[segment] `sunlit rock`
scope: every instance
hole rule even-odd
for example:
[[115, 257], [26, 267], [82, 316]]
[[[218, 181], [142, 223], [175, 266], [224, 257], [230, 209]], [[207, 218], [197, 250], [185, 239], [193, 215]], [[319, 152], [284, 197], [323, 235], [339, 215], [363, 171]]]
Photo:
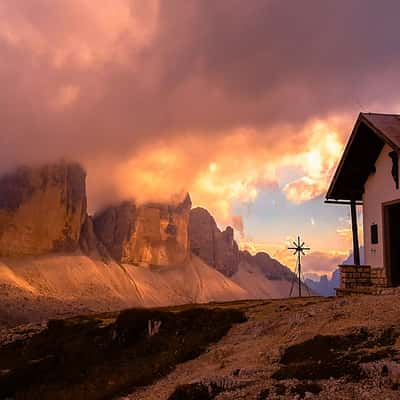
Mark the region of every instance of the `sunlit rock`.
[[5, 175], [0, 178], [0, 256], [38, 255], [56, 251], [73, 251], [79, 248], [79, 240], [82, 224], [86, 216], [86, 209], [85, 172], [80, 165], [73, 163], [60, 162], [60, 163], [33, 168], [23, 167]]
[[191, 207], [191, 201], [188, 194], [185, 199], [177, 205], [151, 204], [136, 206], [133, 201], [121, 203], [120, 205], [110, 207], [94, 216], [94, 230], [97, 236], [105, 246], [113, 258], [118, 262], [142, 265], [154, 265], [165, 266], [182, 264], [189, 254], [188, 235], [189, 214]]

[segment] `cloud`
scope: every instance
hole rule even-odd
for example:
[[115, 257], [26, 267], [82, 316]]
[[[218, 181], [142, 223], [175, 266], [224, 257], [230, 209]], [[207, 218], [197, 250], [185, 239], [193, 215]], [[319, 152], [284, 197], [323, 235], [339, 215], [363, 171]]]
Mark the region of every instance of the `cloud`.
[[[348, 256], [348, 252], [340, 251], [336, 251], [312, 251], [302, 258], [302, 272], [305, 274], [316, 274], [318, 275], [329, 274], [335, 270]], [[281, 248], [273, 252], [272, 256], [278, 259], [282, 263], [288, 266], [294, 271], [296, 267], [296, 257], [286, 249]]]
[[[311, 251], [302, 257], [302, 270], [305, 275], [309, 276], [310, 274], [321, 275], [327, 274], [328, 275], [338, 268], [338, 265], [342, 263], [349, 255], [349, 252], [332, 250], [333, 251]], [[293, 254], [293, 251], [289, 251], [287, 247], [292, 246], [292, 239], [288, 239], [288, 246], [285, 246], [274, 244], [255, 241], [247, 237], [244, 237], [237, 239], [240, 249], [249, 251], [252, 255], [258, 252], [266, 252], [283, 264], [287, 266], [294, 271], [296, 268], [297, 260], [297, 256]]]
[[76, 85], [67, 85], [60, 88], [55, 101], [55, 107], [61, 107], [61, 108], [70, 106], [71, 105], [76, 101], [78, 100], [80, 93], [80, 87]]
[[305, 201], [323, 193], [361, 102], [364, 106], [389, 111], [399, 102], [396, 85], [400, 59], [397, 50], [399, 2], [387, 0], [384, 7], [373, 0], [339, 0], [329, 5], [316, 0], [301, 2], [253, 0], [250, 4], [239, 0], [168, 0], [98, 0], [14, 0], [0, 3], [0, 172], [21, 164], [51, 161], [62, 157], [80, 160], [88, 170], [89, 199], [92, 208], [97, 208], [114, 199], [130, 196], [140, 199], [166, 199], [174, 194], [190, 190], [195, 204], [207, 206], [222, 221], [232, 221], [232, 204], [236, 202], [253, 202], [264, 185], [280, 185], [279, 170], [288, 166], [297, 169], [299, 176], [282, 187], [290, 201]]
[[331, 131], [326, 123], [321, 122], [317, 122], [309, 128], [309, 135], [310, 139], [308, 143], [305, 143], [303, 151], [293, 157], [292, 162], [303, 174], [301, 177], [285, 185], [283, 191], [289, 200], [296, 203], [303, 202], [317, 197], [325, 193], [328, 187], [330, 178], [333, 173], [343, 148], [337, 132]]
[[302, 259], [302, 265], [304, 273], [315, 273], [319, 275], [327, 274], [328, 275], [336, 269], [347, 257], [348, 253], [340, 251], [332, 251], [328, 252], [312, 252], [308, 255]]
[[244, 225], [242, 216], [238, 215], [234, 215], [233, 217], [232, 215], [232, 225], [234, 229], [238, 231], [241, 236], [245, 235], [244, 234]]
[[[339, 218], [339, 224], [336, 230], [337, 236], [347, 243], [348, 247], [352, 247], [352, 231], [351, 220], [350, 216], [347, 218], [342, 218], [344, 217]], [[364, 235], [363, 222], [362, 207], [357, 207], [357, 214], [358, 236], [359, 243], [362, 247], [363, 243]]]
[[[250, 203], [256, 199], [260, 190], [265, 187], [275, 187], [280, 185], [280, 169], [290, 167], [304, 174], [308, 174], [317, 180], [319, 190], [313, 190], [316, 197], [328, 185], [329, 173], [338, 154], [337, 148], [341, 148], [337, 134], [328, 130], [328, 126], [337, 127], [340, 122], [333, 120], [325, 123], [312, 121], [296, 134], [307, 139], [301, 148], [293, 147], [285, 142], [263, 144], [264, 137], [268, 137], [271, 132], [243, 128], [219, 134], [211, 141], [200, 134], [196, 136], [171, 136], [168, 141], [163, 140], [155, 141], [150, 146], [142, 146], [140, 153], [134, 153], [131, 158], [124, 162], [118, 162], [112, 173], [107, 174], [118, 188], [112, 192], [119, 197], [135, 197], [138, 201], [155, 200], [168, 201], [172, 193], [191, 192], [194, 205], [207, 207], [221, 224], [235, 224], [232, 206], [235, 202]], [[289, 199], [298, 202], [308, 200], [313, 197], [304, 191], [287, 191], [287, 185], [284, 190]], [[319, 164], [308, 161], [314, 158], [322, 160]], [[282, 126], [281, 132], [290, 135], [286, 127]], [[325, 135], [325, 131], [332, 132]]]
[[261, 242], [257, 242], [247, 237], [241, 237], [239, 238], [235, 238], [241, 250], [247, 251], [253, 255], [259, 252], [266, 252], [271, 255], [271, 246], [265, 243]]

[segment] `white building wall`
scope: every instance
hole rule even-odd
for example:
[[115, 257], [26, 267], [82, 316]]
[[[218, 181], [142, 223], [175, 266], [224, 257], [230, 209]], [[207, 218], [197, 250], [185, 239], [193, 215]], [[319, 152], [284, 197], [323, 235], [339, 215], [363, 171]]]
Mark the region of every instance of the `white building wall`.
[[[365, 185], [365, 191], [363, 197], [363, 220], [364, 242], [365, 264], [375, 268], [384, 268], [383, 226], [383, 213], [382, 204], [394, 200], [400, 200], [400, 190], [396, 190], [395, 183], [391, 174], [392, 165], [392, 161], [388, 154], [393, 150], [390, 146], [385, 145], [375, 165], [376, 169], [375, 173], [370, 175]], [[372, 224], [378, 224], [378, 244], [371, 244], [371, 239], [370, 228]]]

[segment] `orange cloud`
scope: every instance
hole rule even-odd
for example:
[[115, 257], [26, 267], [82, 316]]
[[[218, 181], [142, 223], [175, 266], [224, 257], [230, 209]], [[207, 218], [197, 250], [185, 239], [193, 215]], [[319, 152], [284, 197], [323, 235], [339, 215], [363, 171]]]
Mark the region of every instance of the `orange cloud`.
[[[326, 6], [314, 4], [312, 16], [307, 8], [295, 2], [291, 5], [302, 28], [293, 42], [291, 29], [282, 30], [280, 19], [287, 7], [282, 1], [266, 7], [263, 0], [254, 0], [250, 8], [241, 1], [221, 1], [209, 8], [204, 1], [116, 0], [37, 0], [0, 1], [0, 59], [5, 60], [0, 66], [0, 122], [0, 172], [21, 164], [49, 162], [59, 158], [71, 158], [83, 163], [88, 171], [88, 188], [90, 208], [95, 209], [108, 202], [133, 196], [139, 201], [166, 200], [189, 190], [195, 204], [207, 207], [222, 224], [235, 222], [233, 207], [237, 202], [252, 203], [266, 184], [280, 187], [291, 202], [308, 201], [324, 192], [357, 108], [351, 98], [361, 93], [375, 99], [383, 99], [385, 107], [397, 95], [382, 84], [369, 88], [363, 83], [380, 73], [390, 84], [397, 76], [396, 60], [391, 64], [393, 72], [385, 70], [377, 60], [396, 56], [393, 50], [384, 55], [385, 47], [380, 45], [376, 57], [358, 53], [366, 48], [351, 41], [364, 35], [352, 35], [356, 25], [343, 26], [343, 15], [353, 9], [347, 5], [326, 20]], [[382, 43], [390, 43], [393, 34], [382, 29], [377, 33], [368, 29], [365, 33]], [[310, 45], [309, 37], [300, 34], [317, 22], [325, 25]], [[296, 174], [289, 182], [280, 176], [284, 168], [295, 170]], [[341, 46], [336, 46], [338, 23], [347, 39]], [[349, 56], [363, 65], [335, 63]], [[277, 32], [287, 46], [275, 40]], [[302, 47], [301, 55], [292, 60]]]
[[[348, 256], [347, 252], [335, 250], [328, 251], [312, 251], [302, 258], [302, 269], [303, 273], [314, 273], [318, 275], [328, 274], [335, 270]], [[283, 246], [275, 244], [254, 241], [248, 238], [239, 238], [238, 241], [240, 249], [249, 251], [252, 255], [258, 252], [266, 252], [274, 258], [294, 271], [296, 267], [297, 257], [294, 253], [286, 248], [292, 246], [292, 238], [287, 240], [287, 244]]]
[[259, 252], [266, 252], [269, 254], [271, 254], [276, 251], [279, 247], [269, 244], [263, 242], [259, 242], [252, 240], [247, 237], [239, 237], [241, 238], [236, 238], [237, 241], [240, 249], [243, 250], [247, 251], [253, 255]]
[[[352, 240], [352, 233], [351, 220], [349, 215], [348, 217], [344, 218], [343, 217], [339, 219], [339, 224], [335, 231], [337, 235], [344, 245], [344, 247], [351, 248], [353, 247]], [[362, 208], [357, 206], [358, 235], [359, 245], [362, 246], [363, 244], [363, 221]]]
[[135, 153], [129, 161], [120, 163], [110, 177], [116, 181], [118, 198], [135, 197], [139, 202], [152, 201], [168, 201], [172, 196], [189, 190], [194, 205], [208, 208], [221, 224], [233, 224], [238, 231], [243, 230], [238, 217], [233, 215], [232, 206], [236, 203], [253, 203], [264, 186], [280, 186], [279, 171], [285, 168], [293, 168], [307, 175], [286, 185], [283, 190], [290, 201], [299, 202], [308, 200], [320, 195], [326, 188], [333, 166], [336, 162], [342, 146], [338, 134], [334, 133], [339, 125], [336, 121], [318, 122], [309, 123], [301, 132], [292, 132], [289, 127], [280, 127], [287, 137], [303, 138], [306, 142], [299, 141], [291, 143], [286, 140], [271, 142], [264, 140], [270, 133], [251, 129], [240, 129], [219, 135], [212, 139], [201, 135], [179, 136], [171, 137], [167, 144], [163, 141], [155, 142]]
[[342, 139], [335, 130], [331, 128], [330, 124], [322, 121], [319, 121], [310, 126], [310, 134], [308, 143], [305, 143], [304, 147], [300, 153], [294, 156], [290, 162], [302, 172], [303, 176], [285, 185], [283, 190], [289, 200], [298, 203], [313, 199], [326, 192], [335, 167], [341, 155], [343, 147]]
[[138, 50], [149, 43], [155, 32], [159, 9], [159, 0], [153, 0], [103, 0], [98, 5], [86, 0], [76, 0], [60, 1], [56, 3], [45, 1], [40, 1], [32, 5], [24, 1], [17, 0], [10, 2], [0, 2], [0, 38], [9, 45], [32, 52], [37, 57], [47, 56], [53, 67], [59, 69], [72, 64], [81, 68], [88, 68], [94, 64], [109, 61], [127, 62], [125, 49], [126, 39]]
[[[348, 253], [344, 251], [330, 250], [332, 251], [312, 251], [304, 256], [302, 258], [302, 269], [303, 273], [314, 273], [319, 275], [328, 274], [335, 270], [347, 257]], [[272, 253], [273, 257], [277, 258], [282, 263], [288, 266], [293, 270], [296, 268], [296, 257], [285, 248], [281, 248]]]
[[54, 104], [55, 108], [58, 108], [63, 109], [61, 108], [67, 107], [71, 105], [76, 101], [78, 100], [80, 93], [80, 87], [76, 85], [67, 85], [60, 88], [55, 100]]
[[117, 185], [118, 198], [135, 197], [139, 202], [152, 201], [167, 201], [177, 193], [190, 192], [194, 206], [203, 206], [208, 208], [221, 224], [232, 224], [239, 231], [244, 229], [240, 217], [232, 215], [232, 204], [237, 201], [245, 203], [253, 202], [256, 198], [260, 187], [276, 183], [274, 165], [265, 161], [272, 158], [264, 146], [257, 146], [253, 139], [259, 137], [255, 131], [240, 131], [220, 136], [211, 141], [207, 138], [192, 136], [183, 138], [179, 137], [172, 138], [167, 144], [163, 142], [156, 143], [143, 149], [139, 154], [135, 154], [128, 162], [120, 163], [111, 176]]
[[238, 215], [234, 215], [233, 217], [232, 215], [232, 224], [233, 228], [239, 232], [242, 237], [244, 234], [244, 225], [242, 216]]

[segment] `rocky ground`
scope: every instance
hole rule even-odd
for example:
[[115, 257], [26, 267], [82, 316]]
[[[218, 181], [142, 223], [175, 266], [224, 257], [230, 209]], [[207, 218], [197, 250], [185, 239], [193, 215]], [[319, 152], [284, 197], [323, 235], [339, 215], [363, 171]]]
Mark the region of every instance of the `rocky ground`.
[[159, 309], [134, 308], [116, 312], [49, 320], [47, 326], [33, 325], [13, 329], [9, 337], [5, 337], [0, 349], [0, 399], [57, 400], [95, 400], [110, 399], [118, 393], [129, 393], [136, 387], [147, 385], [170, 372], [178, 364], [197, 357], [205, 351], [211, 343], [215, 343], [225, 336], [233, 324], [245, 322], [246, 318], [242, 311], [210, 305], [206, 307], [192, 306], [184, 306]]
[[136, 391], [120, 399], [131, 400], [155, 400], [214, 399], [218, 400], [237, 399], [255, 400], [294, 399], [400, 399], [400, 311], [399, 307], [400, 295], [395, 292], [386, 295], [342, 298], [314, 298], [235, 303], [227, 306], [245, 310], [249, 321], [234, 326], [220, 342], [209, 347], [208, 351], [195, 359], [178, 365], [174, 371], [154, 384]]
[[[395, 290], [376, 296], [337, 298], [299, 298], [276, 300], [235, 302], [214, 304], [205, 307], [240, 310], [246, 315], [247, 321], [235, 324], [223, 338], [216, 343], [208, 345], [204, 352], [195, 358], [177, 365], [173, 370], [163, 377], [158, 376], [152, 384], [132, 390], [123, 396], [114, 397], [119, 400], [216, 400], [239, 399], [253, 400], [302, 399], [400, 399], [400, 293]], [[27, 338], [44, 329], [44, 324], [15, 328], [2, 336], [5, 342]]]

